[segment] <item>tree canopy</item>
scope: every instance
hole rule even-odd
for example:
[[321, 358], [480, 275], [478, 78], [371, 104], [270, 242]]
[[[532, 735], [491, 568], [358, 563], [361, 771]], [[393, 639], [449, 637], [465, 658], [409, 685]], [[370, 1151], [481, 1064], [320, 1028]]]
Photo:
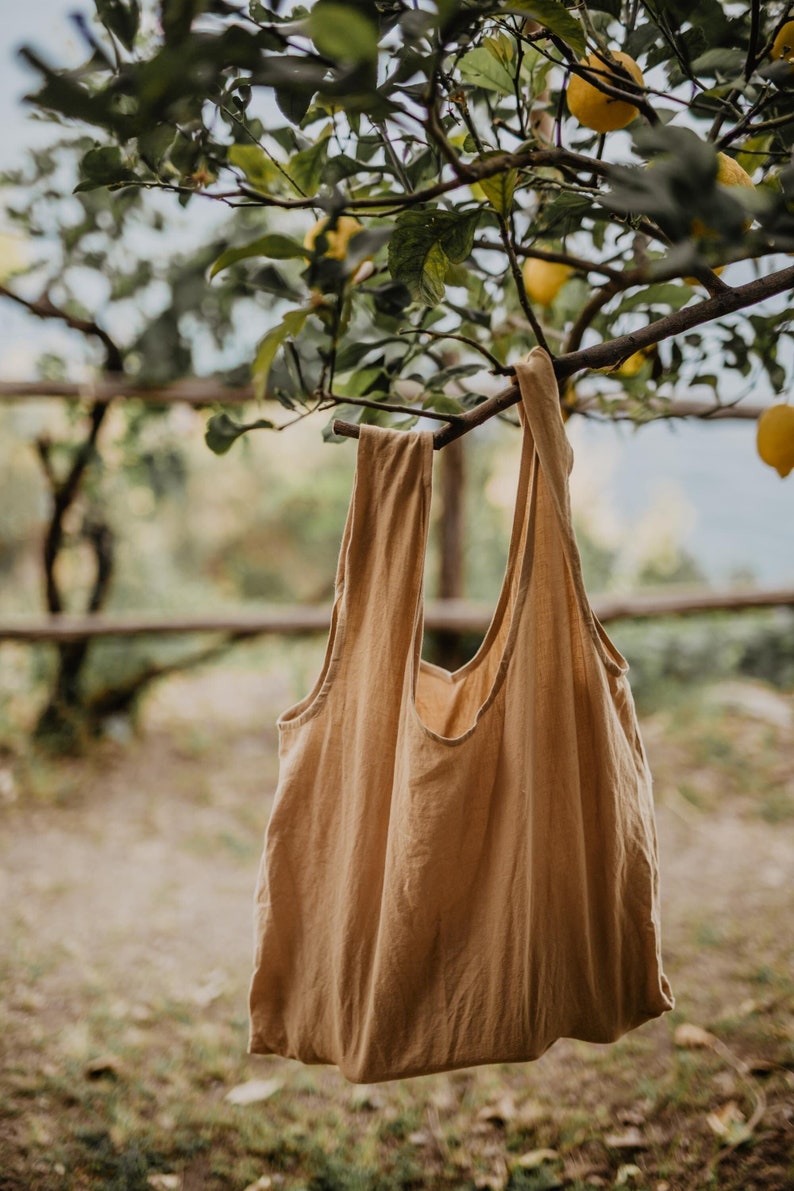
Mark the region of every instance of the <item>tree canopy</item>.
[[[190, 294], [205, 286], [210, 319], [225, 328], [234, 292], [250, 295], [262, 335], [250, 365], [257, 394], [279, 400], [291, 417], [326, 408], [347, 420], [410, 425], [420, 413], [465, 430], [467, 412], [496, 413], [513, 400], [510, 383], [497, 398], [487, 372], [510, 377], [512, 363], [536, 343], [550, 350], [561, 383], [585, 371], [607, 414], [618, 396], [639, 419], [657, 414], [682, 386], [711, 385], [716, 401], [734, 399], [764, 376], [771, 392], [784, 392], [792, 371], [791, 314], [784, 296], [794, 288], [794, 31], [793, 4], [552, 0], [320, 0], [311, 6], [223, 0], [94, 0], [95, 14], [78, 19], [87, 57], [76, 69], [45, 61], [32, 46], [21, 51], [41, 79], [29, 101], [59, 123], [80, 125], [78, 195], [86, 210], [117, 211], [149, 189], [170, 192], [181, 205], [215, 202], [233, 210], [221, 240], [203, 247]], [[228, 449], [242, 427], [222, 414], [211, 420], [207, 440], [216, 451]]]

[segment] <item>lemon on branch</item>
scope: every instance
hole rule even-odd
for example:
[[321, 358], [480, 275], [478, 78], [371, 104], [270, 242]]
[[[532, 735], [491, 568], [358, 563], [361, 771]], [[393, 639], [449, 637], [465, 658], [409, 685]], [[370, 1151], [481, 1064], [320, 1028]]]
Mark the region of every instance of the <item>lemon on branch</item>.
[[784, 60], [790, 64], [790, 68], [794, 71], [794, 21], [789, 20], [783, 25], [775, 36], [770, 53], [771, 58], [776, 61]]
[[522, 272], [526, 292], [530, 301], [545, 306], [550, 306], [565, 283], [574, 271], [571, 266], [561, 262], [556, 262], [530, 257], [525, 260]]
[[756, 440], [758, 454], [763, 461], [777, 470], [782, 479], [787, 477], [794, 467], [794, 406], [782, 403], [777, 403], [765, 409], [758, 419]]
[[328, 217], [318, 220], [307, 232], [303, 242], [304, 247], [310, 251], [314, 251], [318, 239], [323, 233], [326, 241], [325, 255], [337, 260], [344, 260], [349, 242], [354, 236], [363, 230], [362, 225], [354, 217], [342, 215], [338, 219], [334, 227], [327, 231], [330, 221]]
[[623, 360], [615, 372], [619, 376], [630, 378], [635, 376], [639, 373], [646, 363], [655, 353], [655, 347], [639, 349]]
[[[749, 175], [737, 161], [723, 152], [717, 153], [718, 167], [716, 180], [718, 184], [729, 187], [742, 186], [746, 188], [755, 189], [755, 185]], [[693, 236], [700, 237], [712, 234], [711, 230], [706, 227], [698, 218], [692, 220], [691, 231]], [[752, 218], [748, 218], [745, 222], [745, 230], [752, 225]]]
[[[570, 113], [581, 124], [600, 133], [621, 129], [631, 123], [638, 113], [637, 107], [627, 101], [616, 99], [600, 90], [593, 83], [578, 75], [573, 75], [567, 87], [567, 102]], [[608, 85], [623, 89], [626, 81], [625, 76], [612, 65], [608, 64], [595, 54], [591, 54], [581, 61], [580, 65], [599, 75]], [[624, 52], [614, 52], [612, 57], [623, 66], [634, 81], [644, 87], [644, 78], [636, 61]]]

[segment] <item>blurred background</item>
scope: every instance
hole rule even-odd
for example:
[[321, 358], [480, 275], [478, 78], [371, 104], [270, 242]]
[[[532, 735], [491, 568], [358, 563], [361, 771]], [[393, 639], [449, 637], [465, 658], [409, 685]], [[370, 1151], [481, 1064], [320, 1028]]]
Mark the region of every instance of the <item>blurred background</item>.
[[[0, 964], [5, 1093], [0, 1099], [0, 1188], [312, 1188], [593, 1186], [791, 1188], [792, 1016], [790, 879], [794, 845], [794, 612], [783, 609], [616, 622], [609, 631], [627, 657], [656, 781], [665, 902], [665, 951], [679, 1006], [668, 1022], [651, 1023], [611, 1049], [564, 1042], [532, 1068], [486, 1069], [354, 1092], [334, 1073], [244, 1057], [251, 892], [277, 771], [274, 717], [310, 687], [320, 663], [324, 640], [269, 637], [235, 642], [231, 633], [102, 639], [88, 648], [0, 639], [0, 809], [5, 917]], [[0, 382], [93, 383], [112, 351], [95, 326], [123, 348], [128, 373], [155, 388], [197, 375], [245, 385], [254, 346], [268, 323], [267, 290], [252, 295], [231, 276], [205, 281], [226, 216], [212, 204], [181, 210], [170, 196], [94, 190], [74, 194], [73, 131], [32, 118], [21, 99], [34, 80], [14, 51], [26, 42], [61, 64], [81, 54], [70, 0], [5, 6], [0, 84]], [[323, 441], [324, 418], [308, 418], [281, 434], [251, 433], [220, 458], [204, 445], [205, 409], [130, 400], [110, 406], [80, 474], [79, 495], [66, 510], [53, 574], [65, 611], [80, 614], [99, 593], [106, 614], [211, 615], [328, 603], [351, 484], [355, 445]], [[783, 481], [755, 455], [753, 421], [607, 424], [575, 416], [568, 426], [575, 453], [573, 505], [588, 589], [595, 598], [667, 588], [794, 587], [794, 480]], [[90, 403], [34, 397], [0, 400], [0, 618], [5, 624], [46, 612], [44, 545], [53, 524], [54, 478], [66, 476], [90, 434]], [[492, 606], [502, 580], [517, 475], [520, 438], [512, 425], [489, 423], [464, 442], [462, 596]], [[64, 674], [79, 673], [78, 706], [93, 712], [74, 730], [50, 714]], [[427, 571], [429, 596], [440, 593], [440, 500]]]

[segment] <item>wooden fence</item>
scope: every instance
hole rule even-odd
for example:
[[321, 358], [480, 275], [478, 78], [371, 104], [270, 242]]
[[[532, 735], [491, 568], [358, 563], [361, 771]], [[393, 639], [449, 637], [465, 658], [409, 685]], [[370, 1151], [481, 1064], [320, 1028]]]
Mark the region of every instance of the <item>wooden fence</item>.
[[[151, 615], [114, 616], [105, 614], [14, 617], [0, 620], [0, 640], [67, 643], [96, 638], [201, 634], [224, 634], [239, 638], [266, 635], [303, 636], [327, 632], [331, 613], [330, 605], [303, 607], [271, 607], [225, 614], [170, 617]], [[608, 596], [596, 597], [593, 602], [594, 612], [603, 623], [624, 619], [643, 619], [719, 611], [736, 611], [774, 607], [794, 607], [794, 588], [774, 589], [738, 589], [726, 591], [697, 590], [652, 592], [624, 597]], [[427, 629], [452, 634], [485, 633], [493, 610], [480, 604], [459, 600], [438, 600], [427, 603], [424, 623]]]
[[[20, 616], [0, 619], [0, 641], [49, 642], [63, 645], [100, 638], [187, 634], [224, 634], [237, 638], [265, 635], [306, 635], [328, 631], [330, 607], [288, 607], [284, 606], [208, 615], [172, 616], [141, 614], [118, 616], [105, 614]], [[232, 389], [211, 378], [190, 378], [164, 386], [147, 386], [125, 378], [110, 375], [81, 383], [45, 381], [0, 381], [0, 403], [42, 399], [81, 400], [93, 405], [135, 399], [154, 404], [184, 403], [194, 407], [243, 404], [254, 397], [250, 385]], [[647, 592], [623, 597], [611, 595], [594, 598], [593, 608], [602, 622], [728, 610], [735, 611], [768, 607], [794, 607], [794, 588]], [[459, 599], [447, 598], [428, 602], [424, 621], [428, 630], [454, 635], [486, 632], [492, 612], [487, 607]], [[674, 400], [656, 414], [660, 417], [757, 419], [763, 407], [749, 404], [720, 406], [686, 400]], [[442, 595], [454, 594], [455, 582], [442, 585]], [[588, 411], [587, 399], [579, 403], [583, 413]]]

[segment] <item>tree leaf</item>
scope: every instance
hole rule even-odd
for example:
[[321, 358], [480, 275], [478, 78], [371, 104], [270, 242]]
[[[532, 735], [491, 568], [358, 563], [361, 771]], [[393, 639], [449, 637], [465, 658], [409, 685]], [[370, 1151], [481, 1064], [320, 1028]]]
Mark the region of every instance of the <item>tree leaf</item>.
[[545, 28], [558, 36], [579, 55], [584, 55], [586, 48], [585, 34], [582, 26], [560, 0], [509, 0], [502, 6], [505, 11], [517, 12], [535, 20]]
[[512, 95], [514, 91], [513, 76], [500, 59], [482, 45], [468, 52], [460, 61], [459, 68], [462, 77], [474, 86], [493, 91], [503, 95]]
[[415, 300], [431, 306], [439, 304], [444, 295], [444, 281], [449, 263], [460, 263], [470, 255], [479, 211], [466, 213], [432, 210], [409, 210], [399, 215], [389, 246], [389, 267], [393, 278], [404, 283]]
[[280, 324], [268, 331], [260, 342], [252, 367], [252, 378], [256, 397], [261, 400], [265, 396], [269, 374], [277, 352], [288, 337], [297, 335], [303, 326], [311, 310], [301, 308], [287, 313]]
[[330, 141], [330, 130], [326, 130], [315, 143], [294, 155], [286, 168], [289, 175], [298, 189], [305, 195], [314, 195], [319, 188], [327, 161]]
[[273, 429], [273, 423], [267, 420], [261, 419], [246, 424], [236, 423], [226, 411], [210, 416], [205, 432], [205, 441], [210, 450], [217, 455], [226, 454], [237, 439], [248, 431], [256, 428]]
[[75, 189], [75, 194], [104, 186], [115, 185], [123, 182], [136, 180], [136, 175], [124, 163], [119, 146], [103, 146], [87, 151], [80, 163], [80, 172], [82, 180]]
[[233, 144], [228, 147], [227, 156], [228, 163], [242, 170], [249, 184], [265, 193], [270, 192], [280, 175], [278, 169], [268, 157], [262, 148], [253, 144]]
[[378, 35], [376, 26], [357, 8], [347, 4], [336, 3], [332, 0], [321, 0], [313, 5], [307, 22], [309, 34], [321, 54], [338, 62], [357, 64], [376, 61], [378, 48]]
[[138, 30], [140, 22], [140, 9], [139, 0], [95, 0], [96, 9], [100, 20], [122, 43], [127, 50], [132, 49]]
[[307, 114], [312, 102], [313, 92], [309, 90], [304, 91], [276, 88], [274, 92], [275, 101], [280, 111], [292, 124], [299, 125]]
[[272, 233], [260, 237], [246, 245], [228, 248], [212, 263], [209, 275], [210, 279], [236, 262], [256, 256], [282, 260], [287, 259], [308, 258], [310, 254], [301, 244], [279, 233]]
[[512, 207], [515, 189], [519, 175], [517, 170], [511, 169], [501, 173], [481, 180], [479, 184], [486, 195], [490, 204], [500, 215], [507, 217]]

